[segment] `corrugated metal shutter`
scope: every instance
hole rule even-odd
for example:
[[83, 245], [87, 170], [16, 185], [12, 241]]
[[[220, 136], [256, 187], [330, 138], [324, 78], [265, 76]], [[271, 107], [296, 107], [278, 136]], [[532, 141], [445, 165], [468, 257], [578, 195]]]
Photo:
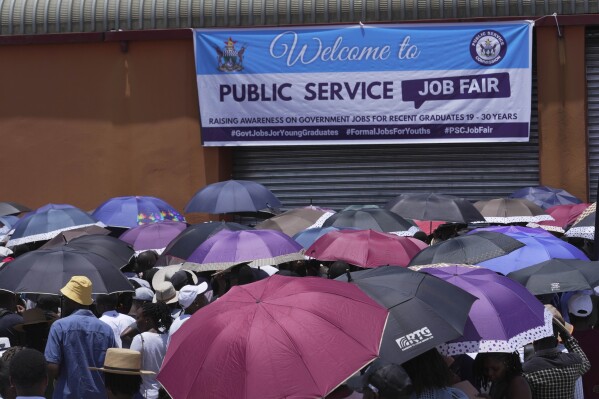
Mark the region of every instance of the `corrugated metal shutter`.
[[597, 184], [599, 177], [599, 30], [587, 31], [586, 50], [587, 100], [588, 146], [588, 155], [590, 175], [588, 180], [590, 199], [592, 203], [597, 200]]
[[346, 145], [283, 147], [237, 147], [234, 151], [234, 178], [257, 181], [272, 190], [282, 202], [285, 208], [304, 206], [311, 204], [339, 209], [354, 204], [383, 204], [400, 193], [422, 193], [433, 192], [456, 195], [472, 200], [490, 199], [507, 196], [520, 187], [539, 185], [539, 165], [536, 73], [533, 73], [532, 113], [530, 141], [525, 143], [436, 144], [422, 145]]

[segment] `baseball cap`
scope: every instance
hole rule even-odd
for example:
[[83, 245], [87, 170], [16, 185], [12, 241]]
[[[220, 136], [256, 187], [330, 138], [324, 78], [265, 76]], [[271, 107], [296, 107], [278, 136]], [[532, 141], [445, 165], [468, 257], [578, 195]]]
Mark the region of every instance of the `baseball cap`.
[[134, 300], [143, 301], [152, 301], [154, 296], [154, 292], [150, 289], [146, 287], [140, 287], [135, 290], [135, 293], [133, 297]]
[[568, 305], [569, 313], [579, 317], [586, 317], [590, 315], [593, 309], [593, 304], [590, 295], [583, 293], [579, 293], [572, 295], [568, 301]]
[[208, 288], [208, 284], [205, 282], [200, 283], [202, 284], [196, 285], [187, 285], [181, 288], [179, 292], [179, 303], [183, 309], [187, 308], [196, 300], [197, 296], [206, 292]]

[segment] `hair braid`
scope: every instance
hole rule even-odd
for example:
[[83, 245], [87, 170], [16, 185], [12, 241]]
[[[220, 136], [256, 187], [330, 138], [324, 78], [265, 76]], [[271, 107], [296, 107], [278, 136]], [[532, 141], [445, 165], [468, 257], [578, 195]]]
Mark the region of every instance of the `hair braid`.
[[152, 320], [157, 329], [161, 334], [168, 331], [173, 321], [171, 315], [170, 310], [167, 304], [163, 302], [158, 302], [156, 303], [146, 303], [142, 305], [142, 310], [144, 315]]

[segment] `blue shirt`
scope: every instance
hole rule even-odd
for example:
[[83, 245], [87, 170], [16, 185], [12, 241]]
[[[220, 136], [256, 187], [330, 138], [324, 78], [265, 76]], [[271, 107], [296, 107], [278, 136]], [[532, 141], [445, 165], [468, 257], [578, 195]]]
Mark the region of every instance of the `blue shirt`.
[[60, 368], [59, 375], [54, 388], [53, 398], [94, 399], [106, 398], [105, 389], [101, 371], [91, 371], [88, 367], [102, 367], [107, 349], [116, 346], [114, 334], [111, 328], [105, 323], [96, 318], [92, 312], [86, 309], [79, 309], [69, 316], [54, 322], [51, 327], [45, 351], [46, 360], [50, 363], [58, 364]]

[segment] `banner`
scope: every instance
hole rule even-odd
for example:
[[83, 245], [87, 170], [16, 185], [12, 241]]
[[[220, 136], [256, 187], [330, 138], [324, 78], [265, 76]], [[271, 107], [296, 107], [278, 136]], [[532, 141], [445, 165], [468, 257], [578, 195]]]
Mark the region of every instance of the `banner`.
[[531, 107], [532, 21], [501, 23], [472, 23], [309, 27], [238, 29], [194, 29], [194, 42], [202, 137], [204, 146], [248, 145], [303, 145], [332, 143], [339, 144], [528, 141]]

